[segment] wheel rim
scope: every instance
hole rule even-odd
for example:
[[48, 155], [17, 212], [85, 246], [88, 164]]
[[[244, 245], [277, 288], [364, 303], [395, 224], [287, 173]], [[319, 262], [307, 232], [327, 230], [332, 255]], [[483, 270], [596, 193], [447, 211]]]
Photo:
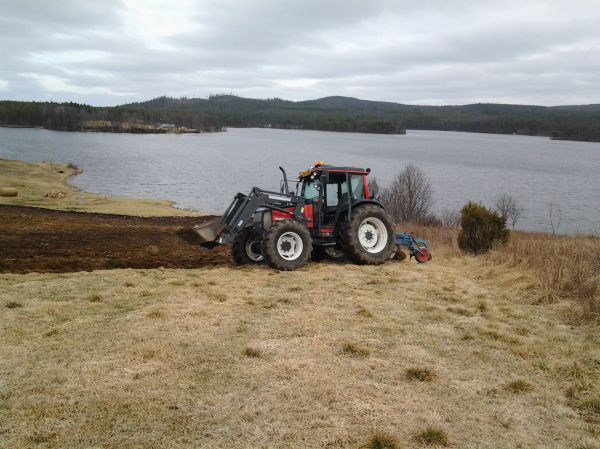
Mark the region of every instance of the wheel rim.
[[379, 253], [385, 249], [388, 241], [388, 234], [386, 226], [380, 219], [373, 217], [369, 217], [361, 223], [358, 229], [358, 236], [360, 244], [364, 250], [370, 253]]
[[284, 232], [279, 238], [277, 244], [277, 249], [278, 253], [283, 259], [291, 261], [299, 258], [303, 251], [304, 246], [301, 237], [297, 233], [293, 232]]
[[261, 262], [264, 258], [262, 254], [261, 247], [261, 242], [257, 239], [247, 239], [245, 246], [245, 250], [248, 257], [253, 261], [257, 262]]

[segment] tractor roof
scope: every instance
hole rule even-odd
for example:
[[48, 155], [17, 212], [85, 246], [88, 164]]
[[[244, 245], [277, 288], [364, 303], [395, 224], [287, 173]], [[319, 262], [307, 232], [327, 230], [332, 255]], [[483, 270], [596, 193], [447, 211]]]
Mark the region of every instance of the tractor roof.
[[331, 172], [347, 172], [361, 174], [367, 174], [370, 172], [370, 168], [365, 169], [353, 166], [354, 167], [335, 166], [327, 164], [321, 161], [317, 162], [307, 170], [300, 172], [300, 178], [312, 175], [313, 173], [326, 171]]

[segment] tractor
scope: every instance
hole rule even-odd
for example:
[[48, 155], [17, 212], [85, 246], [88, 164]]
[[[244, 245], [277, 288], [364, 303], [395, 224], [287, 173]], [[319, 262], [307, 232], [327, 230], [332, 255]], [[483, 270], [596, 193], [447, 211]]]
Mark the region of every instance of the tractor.
[[383, 263], [390, 258], [399, 242], [394, 234], [393, 223], [381, 204], [375, 198], [377, 192], [370, 192], [367, 180], [370, 168], [340, 167], [317, 162], [307, 170], [300, 172], [292, 190], [285, 170], [279, 166], [283, 176], [279, 193], [254, 187], [248, 195], [238, 193], [221, 218], [180, 232], [188, 242], [208, 247], [231, 243], [233, 260], [236, 265], [266, 263], [277, 270], [295, 270], [312, 258], [319, 259], [328, 255], [332, 257], [345, 257], [356, 263], [375, 265]]

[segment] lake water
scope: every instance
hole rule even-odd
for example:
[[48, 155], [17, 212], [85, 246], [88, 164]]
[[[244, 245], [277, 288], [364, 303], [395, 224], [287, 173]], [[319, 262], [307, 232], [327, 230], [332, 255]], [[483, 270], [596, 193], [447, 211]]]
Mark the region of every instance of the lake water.
[[380, 135], [268, 129], [231, 129], [223, 133], [175, 135], [144, 135], [64, 132], [30, 129], [0, 128], [0, 158], [38, 162], [42, 161], [73, 162], [84, 171], [72, 180], [73, 184], [87, 191], [108, 195], [165, 199], [173, 200], [179, 207], [207, 211], [222, 211], [238, 191], [247, 193], [253, 185], [278, 189], [280, 176], [277, 166], [282, 165], [291, 177], [318, 159], [333, 164], [370, 167], [380, 186], [384, 186], [408, 163], [413, 163], [425, 172], [433, 187], [436, 213], [448, 209], [460, 209], [468, 199], [491, 205], [500, 194], [507, 193], [516, 198], [525, 209], [517, 229], [549, 231], [548, 203], [560, 204], [562, 214], [561, 233], [596, 232], [600, 231], [600, 143], [553, 141], [547, 138], [537, 137], [409, 130], [406, 135]]

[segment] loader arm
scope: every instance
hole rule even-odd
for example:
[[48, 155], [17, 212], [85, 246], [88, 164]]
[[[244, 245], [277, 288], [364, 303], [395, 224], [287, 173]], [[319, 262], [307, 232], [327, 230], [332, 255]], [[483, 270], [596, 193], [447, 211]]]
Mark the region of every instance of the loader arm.
[[237, 193], [232, 202], [220, 219], [198, 225], [190, 229], [183, 230], [179, 234], [187, 241], [192, 244], [204, 246], [209, 248], [221, 244], [226, 244], [233, 241], [239, 232], [251, 224], [254, 215], [260, 209], [267, 209], [289, 214], [288, 208], [294, 207], [293, 217], [297, 220], [305, 223], [306, 219], [302, 212], [303, 202], [302, 197], [295, 195], [269, 191], [254, 187], [248, 195]]

